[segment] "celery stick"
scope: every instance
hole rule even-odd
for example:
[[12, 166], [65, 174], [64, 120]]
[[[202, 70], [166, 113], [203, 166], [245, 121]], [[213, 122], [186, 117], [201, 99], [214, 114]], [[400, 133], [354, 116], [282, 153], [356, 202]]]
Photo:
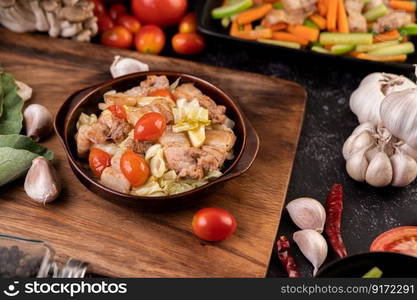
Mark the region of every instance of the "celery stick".
[[312, 51], [321, 53], [330, 54], [332, 53], [326, 49], [322, 47], [317, 46], [313, 46], [311, 49]]
[[403, 43], [401, 44], [388, 46], [376, 49], [368, 52], [369, 55], [378, 56], [392, 56], [396, 55], [409, 54], [414, 52], [415, 48], [414, 49], [414, 44], [410, 42], [406, 42], [408, 43]]
[[231, 22], [230, 18], [228, 17], [223, 17], [221, 20], [221, 24], [224, 28], [228, 28]]
[[319, 29], [319, 28], [315, 23], [308, 19], [306, 19], [303, 24], [304, 25], [311, 28], [316, 29], [320, 30]]
[[211, 14], [214, 19], [220, 19], [224, 17], [228, 17], [234, 14], [236, 14], [245, 10], [249, 8], [253, 5], [253, 1], [251, 0], [242, 0], [238, 2], [230, 5], [229, 5], [218, 7], [212, 10]]
[[402, 26], [399, 30], [402, 35], [417, 35], [417, 24], [411, 24], [403, 26]]
[[353, 51], [355, 49], [355, 45], [335, 45], [331, 47], [330, 51], [331, 53], [339, 55], [347, 53]]
[[356, 51], [361, 52], [366, 52], [371, 51], [384, 47], [388, 46], [397, 45], [399, 44], [399, 41], [389, 41], [385, 42], [377, 43], [370, 45], [359, 45], [356, 47]]
[[336, 33], [324, 32], [320, 34], [320, 38], [319, 40], [321, 45], [335, 45], [339, 44], [346, 45], [369, 45], [373, 43], [373, 35], [369, 33]]
[[278, 2], [273, 3], [273, 7], [276, 9], [283, 9], [283, 5], [280, 1], [276, 1]]
[[361, 277], [364, 278], [381, 278], [383, 274], [383, 272], [377, 267], [375, 267], [373, 268]]
[[364, 14], [365, 17], [368, 22], [372, 22], [385, 15], [389, 12], [388, 8], [383, 4], [381, 4], [370, 10]]
[[275, 45], [280, 46], [297, 49], [299, 49], [301, 48], [301, 44], [293, 42], [280, 41], [276, 40], [262, 39], [258, 39], [259, 42]]

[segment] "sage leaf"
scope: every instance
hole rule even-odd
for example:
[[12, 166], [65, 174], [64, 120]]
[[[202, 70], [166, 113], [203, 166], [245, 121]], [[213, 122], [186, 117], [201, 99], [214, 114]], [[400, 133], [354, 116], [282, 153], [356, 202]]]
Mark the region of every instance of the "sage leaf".
[[30, 167], [33, 159], [39, 156], [39, 155], [26, 150], [20, 149], [16, 149], [8, 147], [2, 147], [0, 150], [0, 186], [8, 183], [24, 175]]
[[24, 135], [14, 134], [8, 135], [0, 135], [0, 147], [10, 147], [10, 148], [26, 150], [44, 157], [49, 160], [52, 160], [54, 157], [54, 153], [46, 148], [36, 143], [29, 137]]
[[0, 134], [17, 134], [21, 132], [22, 128], [23, 116], [22, 112], [23, 104], [23, 100], [18, 96], [17, 91], [17, 86], [13, 77], [13, 76], [7, 73], [0, 73], [0, 81], [2, 86], [3, 92], [3, 105], [2, 114], [0, 118]]

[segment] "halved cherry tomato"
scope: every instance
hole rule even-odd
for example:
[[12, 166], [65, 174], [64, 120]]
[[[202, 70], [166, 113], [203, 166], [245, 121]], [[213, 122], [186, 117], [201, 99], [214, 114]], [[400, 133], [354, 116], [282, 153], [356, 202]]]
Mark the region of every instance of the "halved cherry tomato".
[[135, 140], [142, 141], [153, 141], [157, 140], [161, 137], [165, 130], [166, 126], [166, 121], [164, 117], [159, 113], [155, 112], [151, 112], [144, 115], [138, 120], [135, 126], [134, 131], [134, 136]]
[[179, 33], [175, 35], [174, 36], [172, 40], [172, 46], [175, 52], [179, 54], [186, 55], [191, 55], [196, 54], [202, 51], [205, 47], [205, 42], [204, 38], [200, 35], [196, 33]]
[[143, 157], [136, 153], [128, 149], [122, 156], [120, 160], [120, 166], [121, 170], [125, 177], [126, 177], [133, 187], [138, 187], [142, 185], [146, 182], [149, 177], [150, 171], [148, 165]]
[[173, 94], [167, 89], [158, 89], [160, 90], [156, 90], [150, 93], [149, 92], [149, 96], [154, 97], [165, 97], [169, 98], [174, 101], [176, 101], [176, 100]]
[[135, 46], [138, 51], [143, 53], [156, 54], [160, 53], [164, 47], [165, 43], [165, 35], [163, 31], [159, 27], [155, 25], [146, 25], [141, 28], [135, 37]]
[[89, 157], [89, 163], [90, 167], [94, 174], [100, 177], [104, 169], [110, 166], [111, 166], [111, 155], [104, 151], [98, 148], [93, 148], [90, 150]]
[[107, 108], [112, 112], [113, 115], [121, 119], [127, 119], [127, 115], [125, 110], [123, 106], [119, 105], [111, 105], [111, 106]]
[[99, 30], [100, 33], [103, 33], [110, 29], [114, 27], [114, 25], [113, 21], [107, 14], [103, 13], [103, 14], [97, 17], [97, 23]]
[[196, 15], [194, 12], [190, 12], [182, 19], [179, 25], [179, 33], [193, 33], [197, 32], [197, 26]]
[[114, 20], [118, 20], [116, 19], [122, 15], [127, 13], [127, 7], [120, 3], [116, 3], [116, 4], [111, 5], [109, 9], [109, 16]]
[[194, 215], [192, 223], [192, 230], [196, 236], [203, 240], [210, 241], [214, 242], [223, 240], [232, 235], [235, 230], [237, 226], [235, 219], [232, 214], [225, 210], [220, 208], [211, 207], [209, 208], [204, 208], [200, 210]]
[[100, 0], [91, 0], [94, 4], [94, 9], [93, 11], [95, 16], [98, 17], [105, 13], [105, 6], [103, 4]]
[[130, 31], [123, 27], [118, 25], [110, 29], [105, 32], [104, 33], [101, 38], [101, 43], [104, 45], [117, 48], [130, 48], [132, 44], [133, 37]]
[[139, 21], [134, 17], [130, 15], [126, 14], [124, 14], [118, 17], [116, 22], [117, 24], [122, 26], [129, 30], [131, 33], [135, 34], [138, 32], [139, 32], [141, 25]]
[[373, 242], [370, 248], [370, 251], [381, 251], [396, 252], [410, 255], [417, 256], [417, 226], [405, 226], [401, 227], [398, 227], [387, 231], [378, 236]]

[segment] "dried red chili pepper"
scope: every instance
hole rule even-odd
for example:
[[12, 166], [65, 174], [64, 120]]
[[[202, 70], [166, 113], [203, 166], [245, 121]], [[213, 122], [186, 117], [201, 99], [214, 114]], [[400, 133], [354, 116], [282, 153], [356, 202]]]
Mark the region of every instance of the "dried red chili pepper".
[[277, 243], [278, 252], [278, 256], [283, 266], [286, 270], [288, 274], [288, 277], [301, 277], [301, 275], [296, 264], [294, 259], [290, 252], [290, 244], [288, 240], [285, 236], [281, 236]]
[[343, 187], [339, 184], [334, 184], [329, 192], [327, 197], [326, 208], [326, 218], [325, 231], [327, 235], [329, 241], [334, 250], [339, 257], [343, 257], [347, 256], [347, 252], [342, 238], [341, 231], [341, 222], [343, 206]]

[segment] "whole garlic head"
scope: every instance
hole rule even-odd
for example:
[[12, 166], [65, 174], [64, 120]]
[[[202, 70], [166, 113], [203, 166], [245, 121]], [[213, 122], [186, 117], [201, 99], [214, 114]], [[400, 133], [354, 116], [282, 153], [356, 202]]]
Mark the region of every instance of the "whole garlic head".
[[326, 213], [324, 208], [322, 204], [318, 201], [314, 199], [310, 198], [297, 198], [299, 199], [292, 200], [286, 207], [293, 222], [301, 229], [310, 229], [315, 230], [320, 233], [322, 233], [326, 219]]

